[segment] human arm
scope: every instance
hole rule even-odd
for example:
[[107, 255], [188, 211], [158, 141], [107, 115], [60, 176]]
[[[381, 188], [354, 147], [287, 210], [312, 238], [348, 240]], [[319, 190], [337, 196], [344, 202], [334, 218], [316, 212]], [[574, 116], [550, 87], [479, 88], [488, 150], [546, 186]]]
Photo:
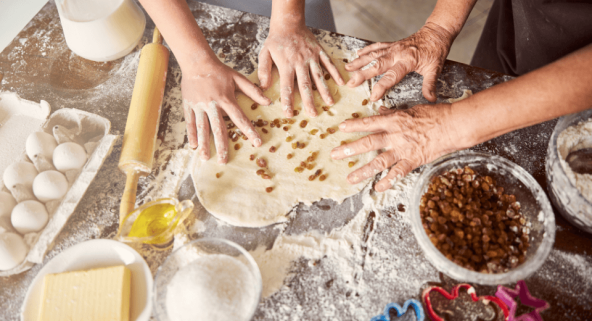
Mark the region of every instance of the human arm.
[[228, 140], [226, 126], [222, 116], [226, 113], [236, 125], [249, 139], [254, 146], [260, 146], [262, 142], [259, 134], [236, 102], [235, 91], [240, 90], [259, 104], [268, 105], [272, 102], [262, 94], [261, 89], [249, 81], [242, 75], [220, 62], [209, 46], [187, 4], [184, 0], [139, 0], [159, 29], [178, 61], [182, 72], [182, 80], [181, 84], [187, 132], [189, 143], [192, 148], [197, 148], [202, 159], [210, 159], [210, 126], [213, 133], [219, 163], [226, 163], [228, 159]]
[[393, 181], [406, 175], [415, 168], [432, 161], [445, 154], [470, 147], [511, 131], [549, 120], [564, 115], [581, 111], [592, 107], [592, 44], [581, 49], [553, 63], [510, 81], [494, 86], [466, 99], [452, 104], [418, 105], [408, 110], [390, 111], [382, 107], [381, 111], [383, 115], [345, 121], [339, 126], [340, 130], [347, 132], [365, 131], [373, 133], [357, 141], [335, 148], [330, 155], [335, 159], [340, 159], [374, 150], [387, 149], [372, 161], [349, 175], [348, 181], [354, 184], [392, 166], [386, 177], [379, 181], [374, 188], [378, 191], [383, 191], [389, 188]]
[[[385, 92], [400, 81], [408, 73], [415, 71], [423, 76], [423, 86], [422, 91], [424, 96], [428, 101], [435, 102], [437, 97], [436, 92], [436, 82], [454, 40], [461, 30], [477, 0], [439, 0], [424, 26], [412, 35], [399, 41], [373, 44], [358, 51], [359, 58], [346, 65], [346, 70], [354, 72], [347, 86], [356, 87], [366, 80], [384, 74], [378, 83], [374, 85], [370, 99], [374, 102], [384, 96]], [[372, 61], [376, 61], [375, 65], [367, 69], [361, 70]]]
[[313, 94], [313, 81], [326, 105], [333, 105], [334, 101], [323, 76], [322, 65], [339, 85], [344, 85], [344, 80], [328, 56], [323, 50], [312, 33], [305, 25], [304, 0], [287, 1], [283, 0], [273, 0], [270, 28], [269, 34], [259, 55], [259, 69], [258, 74], [262, 88], [266, 89], [271, 86], [271, 73], [273, 62], [277, 66], [280, 77], [281, 102], [285, 117], [293, 117], [294, 78], [296, 75], [298, 88], [301, 96], [305, 112], [311, 117], [316, 117], [318, 114], [314, 105]]

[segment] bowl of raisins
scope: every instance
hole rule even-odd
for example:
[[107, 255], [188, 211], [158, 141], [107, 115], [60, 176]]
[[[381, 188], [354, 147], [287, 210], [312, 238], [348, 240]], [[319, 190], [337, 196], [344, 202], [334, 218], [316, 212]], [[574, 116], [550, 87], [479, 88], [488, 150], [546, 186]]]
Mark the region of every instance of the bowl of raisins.
[[463, 151], [441, 157], [424, 168], [413, 191], [411, 202], [412, 206], [411, 218], [414, 235], [429, 261], [440, 271], [459, 281], [491, 285], [511, 283], [525, 278], [540, 268], [550, 253], [555, 239], [555, 218], [549, 201], [544, 191], [532, 176], [519, 166], [502, 157], [481, 152]]

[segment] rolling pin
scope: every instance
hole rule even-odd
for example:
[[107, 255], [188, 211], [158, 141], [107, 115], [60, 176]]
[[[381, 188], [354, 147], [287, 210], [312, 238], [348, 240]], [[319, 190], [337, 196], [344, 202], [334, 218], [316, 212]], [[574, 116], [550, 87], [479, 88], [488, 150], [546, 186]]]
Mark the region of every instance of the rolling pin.
[[156, 141], [166, 80], [169, 57], [169, 51], [162, 43], [163, 39], [159, 31], [155, 28], [153, 36], [153, 42], [145, 45], [141, 51], [139, 63], [122, 145], [122, 149], [118, 167], [127, 176], [126, 183], [120, 206], [120, 224], [127, 214], [134, 210], [135, 206], [138, 180], [142, 176], [147, 176], [152, 170]]

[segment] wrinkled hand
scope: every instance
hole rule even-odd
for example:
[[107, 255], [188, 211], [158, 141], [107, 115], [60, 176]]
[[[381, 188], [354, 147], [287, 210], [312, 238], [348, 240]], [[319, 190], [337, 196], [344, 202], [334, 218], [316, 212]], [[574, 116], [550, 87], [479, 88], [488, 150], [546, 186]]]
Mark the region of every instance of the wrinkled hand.
[[419, 105], [407, 110], [391, 110], [381, 107], [380, 115], [357, 119], [350, 119], [340, 124], [339, 129], [345, 132], [370, 132], [373, 133], [356, 141], [335, 148], [331, 153], [332, 159], [341, 159], [376, 150], [385, 150], [369, 163], [349, 174], [347, 178], [351, 184], [356, 184], [392, 166], [387, 175], [374, 186], [375, 190], [380, 192], [388, 189], [398, 180], [405, 176], [414, 169], [458, 148], [455, 144], [457, 140], [450, 136], [456, 132], [450, 129], [450, 104], [440, 104], [438, 105]]
[[318, 114], [314, 105], [311, 76], [322, 98], [327, 105], [333, 105], [334, 101], [324, 78], [320, 63], [322, 64], [339, 86], [345, 84], [343, 79], [329, 57], [323, 50], [312, 33], [306, 26], [298, 24], [294, 25], [286, 23], [281, 25], [272, 25], [269, 34], [259, 55], [259, 66], [258, 75], [262, 88], [266, 89], [271, 86], [271, 75], [272, 65], [274, 61], [279, 71], [280, 81], [280, 95], [285, 117], [293, 117], [293, 102], [294, 76], [297, 76], [298, 86], [306, 114], [311, 117], [316, 117]]
[[[422, 91], [425, 98], [432, 102], [436, 102], [436, 82], [447, 56], [454, 37], [445, 29], [433, 23], [428, 23], [414, 34], [397, 42], [372, 44], [358, 51], [359, 58], [346, 65], [346, 70], [354, 72], [347, 86], [352, 87], [357, 87], [364, 81], [379, 75], [384, 74], [380, 81], [374, 85], [370, 99], [374, 102], [384, 96], [385, 92], [402, 80], [405, 75], [413, 71], [423, 75], [423, 84]], [[372, 62], [376, 61], [374, 65], [365, 70], [361, 69]]]
[[245, 77], [217, 60], [207, 63], [201, 64], [196, 68], [191, 68], [184, 70], [181, 85], [188, 140], [191, 148], [197, 148], [202, 159], [207, 161], [210, 157], [210, 127], [213, 133], [219, 163], [224, 164], [228, 162], [228, 141], [227, 130], [223, 117], [227, 114], [233, 122], [248, 138], [254, 146], [258, 147], [262, 145], [261, 137], [239, 106], [235, 96], [235, 91], [239, 90], [261, 105], [267, 105], [271, 103], [270, 99], [264, 96], [260, 88], [253, 84]]

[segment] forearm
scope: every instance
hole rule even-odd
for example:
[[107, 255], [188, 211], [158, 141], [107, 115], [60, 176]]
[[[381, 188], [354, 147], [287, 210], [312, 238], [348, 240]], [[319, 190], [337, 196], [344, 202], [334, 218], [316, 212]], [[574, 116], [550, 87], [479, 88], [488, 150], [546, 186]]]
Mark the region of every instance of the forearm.
[[272, 3], [271, 28], [278, 27], [305, 27], [305, 0], [295, 0], [291, 1], [281, 0], [273, 0]]
[[452, 104], [451, 111], [451, 131], [456, 131], [457, 139], [464, 149], [511, 131], [553, 119], [560, 116], [581, 111], [592, 107], [592, 44], [546, 66], [525, 75], [483, 91], [465, 100]]
[[426, 24], [433, 23], [447, 30], [452, 38], [449, 40], [452, 42], [460, 32], [477, 0], [438, 0], [432, 14], [427, 18]]
[[206, 61], [211, 61], [216, 58], [190, 10], [185, 0], [139, 0], [159, 29], [174, 54], [182, 69], [197, 65]]

